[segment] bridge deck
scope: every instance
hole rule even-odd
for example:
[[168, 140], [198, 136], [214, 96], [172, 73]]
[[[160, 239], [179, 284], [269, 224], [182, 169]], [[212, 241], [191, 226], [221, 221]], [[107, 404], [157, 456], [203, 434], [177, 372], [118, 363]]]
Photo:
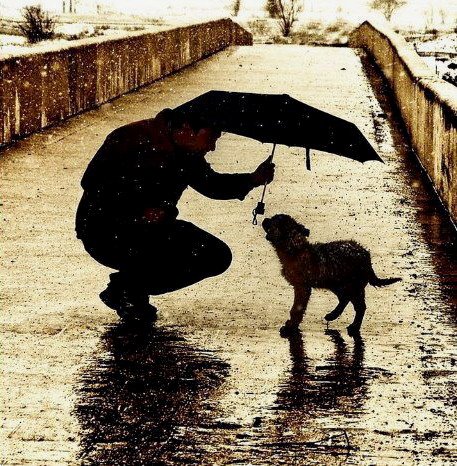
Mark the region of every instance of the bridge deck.
[[[181, 461], [202, 464], [337, 464], [345, 459], [352, 464], [450, 464], [457, 459], [455, 438], [456, 352], [457, 263], [456, 238], [419, 174], [379, 83], [372, 87], [356, 51], [344, 48], [312, 48], [296, 46], [259, 46], [231, 49], [186, 70], [19, 143], [5, 151], [0, 159], [3, 213], [2, 324], [3, 359], [2, 444], [5, 464], [73, 464], [82, 456], [86, 464], [175, 464]], [[336, 305], [334, 296], [325, 291], [314, 291], [302, 329], [302, 338], [289, 342], [277, 333], [291, 305], [292, 291], [281, 276], [278, 263], [259, 226], [251, 226], [251, 212], [261, 193], [257, 189], [244, 201], [211, 201], [188, 189], [179, 204], [181, 216], [224, 239], [233, 249], [234, 263], [225, 274], [154, 301], [161, 311], [155, 330], [132, 332], [117, 324], [117, 316], [98, 301], [98, 293], [105, 287], [108, 271], [87, 256], [73, 230], [75, 209], [81, 193], [79, 182], [86, 165], [111, 130], [123, 124], [155, 115], [161, 108], [174, 106], [210, 89], [285, 93], [358, 124], [387, 163], [361, 163], [322, 153], [312, 154], [312, 172], [305, 171], [302, 151], [281, 147], [276, 158], [277, 176], [266, 192], [267, 214], [287, 212], [309, 227], [312, 241], [355, 238], [371, 250], [374, 266], [379, 276], [401, 276], [403, 281], [385, 288], [367, 288], [367, 311], [360, 342], [347, 337], [345, 328], [353, 316], [350, 308], [327, 332], [322, 316]], [[271, 147], [226, 133], [209, 159], [217, 171], [250, 171], [268, 155]]]

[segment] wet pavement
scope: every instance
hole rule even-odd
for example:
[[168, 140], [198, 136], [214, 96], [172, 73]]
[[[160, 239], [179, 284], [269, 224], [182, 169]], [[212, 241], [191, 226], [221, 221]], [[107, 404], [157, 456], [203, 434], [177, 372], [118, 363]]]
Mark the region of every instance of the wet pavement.
[[[2, 185], [2, 360], [2, 464], [98, 464], [117, 465], [158, 464], [449, 465], [457, 463], [456, 416], [457, 237], [414, 160], [381, 80], [353, 49], [294, 46], [255, 46], [228, 50], [178, 74], [23, 141], [3, 152], [0, 162]], [[327, 328], [322, 317], [335, 306], [335, 297], [327, 291], [314, 291], [299, 335], [288, 340], [278, 335], [292, 302], [293, 291], [281, 276], [278, 262], [260, 227], [251, 225], [251, 212], [261, 194], [257, 189], [244, 201], [211, 201], [188, 189], [178, 205], [182, 217], [220, 237], [231, 246], [234, 258], [231, 268], [223, 275], [153, 301], [161, 310], [155, 327], [132, 328], [119, 324], [114, 313], [98, 302], [98, 293], [106, 286], [108, 271], [91, 260], [73, 234], [74, 213], [81, 192], [78, 183], [86, 165], [109, 131], [124, 123], [152, 116], [164, 107], [175, 106], [209, 89], [285, 93], [356, 123], [386, 161], [362, 163], [314, 151], [311, 172], [305, 170], [303, 150], [280, 146], [276, 156], [277, 174], [266, 195], [266, 214], [288, 213], [311, 229], [311, 242], [354, 238], [371, 250], [375, 270], [380, 277], [401, 276], [403, 281], [384, 288], [367, 288], [367, 311], [360, 338], [351, 339], [345, 331], [353, 316], [352, 307]], [[209, 159], [218, 172], [251, 171], [270, 153], [270, 146], [225, 133]]]

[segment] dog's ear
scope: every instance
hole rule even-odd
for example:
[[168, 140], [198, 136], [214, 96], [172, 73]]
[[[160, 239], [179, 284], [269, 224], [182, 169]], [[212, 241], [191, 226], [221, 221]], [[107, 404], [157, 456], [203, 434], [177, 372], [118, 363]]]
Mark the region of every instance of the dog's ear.
[[302, 234], [306, 237], [309, 237], [310, 233], [310, 230], [305, 227], [306, 226], [300, 225], [300, 229], [301, 233]]
[[301, 249], [305, 247], [308, 243], [307, 237], [309, 236], [310, 231], [301, 225], [298, 225], [298, 228], [295, 228], [291, 233], [289, 239], [289, 251], [296, 251]]

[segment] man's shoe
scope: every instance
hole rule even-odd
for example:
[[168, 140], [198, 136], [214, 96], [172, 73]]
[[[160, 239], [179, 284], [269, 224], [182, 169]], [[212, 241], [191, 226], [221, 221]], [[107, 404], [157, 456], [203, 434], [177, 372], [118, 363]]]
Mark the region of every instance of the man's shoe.
[[125, 292], [116, 290], [113, 291], [109, 285], [105, 290], [101, 292], [99, 296], [102, 302], [111, 309], [115, 310], [121, 319], [127, 322], [151, 322], [157, 320], [157, 308], [150, 304], [149, 304], [147, 296], [139, 297], [129, 297]]

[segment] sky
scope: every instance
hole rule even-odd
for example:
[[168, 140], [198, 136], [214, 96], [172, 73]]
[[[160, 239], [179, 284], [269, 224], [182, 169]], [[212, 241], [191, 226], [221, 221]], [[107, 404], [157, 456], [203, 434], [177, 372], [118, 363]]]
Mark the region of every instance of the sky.
[[[81, 13], [94, 13], [98, 4], [109, 10], [132, 14], [156, 17], [165, 17], [169, 15], [189, 15], [190, 11], [196, 16], [226, 16], [230, 6], [234, 0], [94, 0], [73, 0], [76, 4], [77, 11]], [[457, 20], [457, 0], [408, 0], [408, 4], [400, 10], [393, 19], [398, 23], [414, 23], [423, 20], [426, 12], [433, 15], [435, 22], [441, 20], [441, 12], [445, 10], [447, 22], [455, 24]], [[351, 19], [364, 19], [369, 11], [367, 5], [369, 0], [304, 0], [304, 13], [310, 17], [333, 18], [340, 16], [345, 16]], [[63, 0], [0, 0], [0, 14], [7, 15], [17, 13], [26, 5], [41, 3], [42, 7], [52, 12], [61, 12]], [[263, 13], [263, 6], [266, 0], [241, 0], [241, 16], [250, 16]], [[64, 0], [68, 3], [71, 0]]]

